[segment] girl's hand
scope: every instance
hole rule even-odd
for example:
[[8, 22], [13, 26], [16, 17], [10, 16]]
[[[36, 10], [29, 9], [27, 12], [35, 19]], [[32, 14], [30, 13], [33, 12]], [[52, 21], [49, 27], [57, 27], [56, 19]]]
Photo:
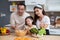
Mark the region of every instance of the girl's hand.
[[31, 33], [29, 29], [25, 29], [26, 32], [27, 30], [27, 34], [30, 35], [31, 35]]

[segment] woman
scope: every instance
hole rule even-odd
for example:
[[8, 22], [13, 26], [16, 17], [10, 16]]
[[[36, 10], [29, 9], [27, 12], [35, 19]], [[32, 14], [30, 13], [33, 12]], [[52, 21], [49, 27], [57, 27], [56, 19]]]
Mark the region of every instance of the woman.
[[46, 29], [46, 34], [49, 35], [49, 30], [50, 20], [48, 16], [46, 16], [45, 12], [42, 5], [39, 4], [35, 6], [34, 9], [34, 13], [35, 17], [34, 15], [34, 21], [38, 29], [40, 29], [42, 27]]

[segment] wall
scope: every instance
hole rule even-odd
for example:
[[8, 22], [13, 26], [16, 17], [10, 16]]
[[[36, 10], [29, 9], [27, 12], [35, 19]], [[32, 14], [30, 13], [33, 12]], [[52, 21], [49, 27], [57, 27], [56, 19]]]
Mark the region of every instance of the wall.
[[[9, 4], [8, 0], [0, 0], [0, 26], [5, 26], [3, 25], [9, 24], [10, 17], [9, 6], [10, 2]], [[1, 16], [1, 14], [5, 14], [5, 16]]]

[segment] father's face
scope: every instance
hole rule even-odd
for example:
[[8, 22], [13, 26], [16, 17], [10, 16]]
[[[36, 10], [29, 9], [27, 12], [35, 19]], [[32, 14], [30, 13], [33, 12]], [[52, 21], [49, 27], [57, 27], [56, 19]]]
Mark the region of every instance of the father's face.
[[18, 13], [21, 17], [22, 16], [25, 10], [25, 9], [24, 5], [19, 5], [18, 8]]

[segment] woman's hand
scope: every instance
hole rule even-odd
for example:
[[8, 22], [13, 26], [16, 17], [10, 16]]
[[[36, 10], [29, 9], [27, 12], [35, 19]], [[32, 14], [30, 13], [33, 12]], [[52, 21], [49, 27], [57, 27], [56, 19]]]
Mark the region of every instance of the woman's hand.
[[40, 27], [43, 28], [44, 28], [44, 23], [41, 22]]
[[48, 26], [48, 24], [41, 23], [40, 26], [41, 28], [45, 28], [45, 30]]

